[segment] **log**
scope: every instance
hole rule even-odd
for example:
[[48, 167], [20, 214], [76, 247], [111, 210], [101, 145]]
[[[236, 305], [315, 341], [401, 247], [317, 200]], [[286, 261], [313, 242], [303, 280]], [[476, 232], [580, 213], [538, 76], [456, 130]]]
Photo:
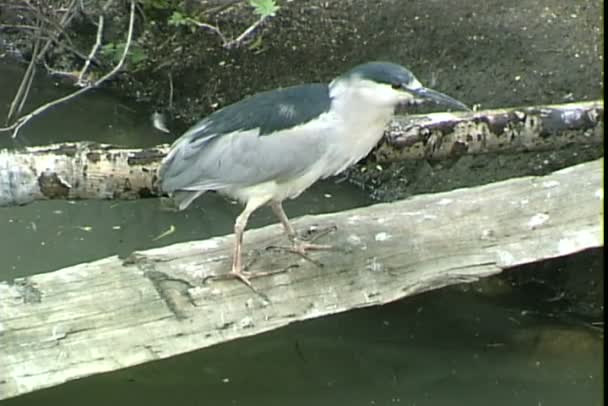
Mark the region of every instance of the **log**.
[[246, 232], [245, 249], [255, 261], [250, 271], [290, 269], [275, 275], [253, 280], [255, 291], [236, 280], [208, 280], [209, 275], [221, 275], [230, 269], [232, 236], [178, 244], [134, 253], [125, 259], [115, 256], [34, 276], [0, 282], [0, 398], [8, 398], [93, 374], [128, 367], [279, 328], [289, 323], [398, 300], [403, 297], [457, 283], [471, 282], [519, 265], [603, 246], [603, 159], [564, 169], [543, 177], [525, 177], [472, 188], [415, 197], [406, 200], [332, 214], [301, 217], [293, 223], [300, 231], [333, 225], [338, 228], [319, 241], [332, 243], [335, 249], [311, 254], [323, 267], [284, 251], [265, 248], [285, 243], [279, 224]]
[[374, 152], [374, 159], [379, 162], [389, 162], [408, 159], [421, 159], [436, 160], [453, 158], [473, 154], [554, 150], [568, 145], [603, 144], [603, 132], [604, 112], [603, 101], [592, 101], [546, 106], [537, 106], [492, 110], [473, 113], [439, 113], [426, 115], [396, 116], [385, 131], [384, 140]]
[[163, 145], [156, 148], [138, 149], [127, 149], [105, 144], [86, 142], [78, 142], [26, 148], [17, 150], [0, 150], [0, 207], [26, 204], [36, 200], [59, 199], [130, 199], [157, 196], [161, 193], [155, 184], [157, 168], [168, 150], [168, 145]]
[[[601, 145], [603, 141], [603, 101], [595, 101], [560, 105], [506, 109], [467, 113], [439, 113], [423, 115], [396, 116], [387, 129], [383, 140], [373, 153], [377, 162], [411, 159], [444, 159], [470, 154], [554, 149], [573, 144]], [[25, 204], [35, 200], [52, 199], [133, 199], [160, 195], [156, 182], [156, 171], [169, 146], [163, 145], [145, 149], [126, 149], [111, 145], [80, 142], [12, 150], [0, 150], [0, 207]]]

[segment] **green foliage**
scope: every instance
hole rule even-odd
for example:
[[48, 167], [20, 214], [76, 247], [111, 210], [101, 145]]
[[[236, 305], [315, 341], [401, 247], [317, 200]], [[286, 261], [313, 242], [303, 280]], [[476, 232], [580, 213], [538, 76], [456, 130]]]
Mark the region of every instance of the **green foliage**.
[[174, 11], [168, 20], [168, 25], [176, 27], [190, 27], [190, 32], [195, 32], [196, 28], [196, 21], [178, 11]]
[[[126, 43], [115, 43], [111, 42], [103, 46], [101, 50], [101, 54], [105, 57], [109, 59], [115, 64], [119, 62], [123, 54]], [[147, 59], [147, 55], [144, 49], [140, 45], [136, 43], [132, 43], [129, 48], [129, 54], [127, 55], [126, 62], [135, 66], [140, 64]]]
[[186, 16], [178, 11], [174, 11], [168, 20], [168, 24], [171, 26], [175, 26], [177, 27], [186, 25], [191, 24], [190, 18]]
[[275, 0], [249, 0], [250, 5], [254, 7], [254, 13], [259, 15], [262, 18], [268, 17], [270, 16], [274, 16], [279, 9], [280, 8], [277, 4]]

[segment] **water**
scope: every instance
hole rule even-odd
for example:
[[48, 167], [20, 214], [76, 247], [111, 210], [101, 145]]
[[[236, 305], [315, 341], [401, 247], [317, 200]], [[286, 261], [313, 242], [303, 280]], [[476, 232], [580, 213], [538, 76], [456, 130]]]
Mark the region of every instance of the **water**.
[[[601, 405], [603, 339], [598, 333], [527, 312], [531, 301], [516, 291], [505, 296], [485, 296], [457, 287], [421, 294], [386, 306], [365, 309], [296, 324], [274, 331], [168, 359], [72, 382], [2, 402], [7, 405], [51, 404], [78, 405], [136, 404], [163, 405], [170, 403], [226, 405], [438, 405], [455, 404], [478, 405]], [[1, 280], [50, 271], [81, 262], [177, 242], [230, 233], [240, 208], [215, 194], [207, 194], [185, 213], [160, 212], [157, 200], [132, 201], [39, 202], [22, 207], [0, 209]], [[16, 142], [0, 134], [0, 148], [22, 145], [41, 145], [53, 142], [87, 140], [133, 146], [148, 146], [172, 140], [152, 128], [148, 118], [150, 112], [144, 107], [98, 91], [58, 107], [24, 127]], [[335, 211], [371, 204], [367, 195], [345, 183], [330, 181], [319, 184], [285, 207], [290, 216]], [[22, 67], [0, 64], [0, 117], [5, 115]], [[39, 78], [32, 90], [34, 104], [68, 91], [45, 78]], [[251, 228], [275, 222], [270, 210], [262, 210], [252, 218]], [[164, 239], [154, 239], [174, 224], [177, 231]]]

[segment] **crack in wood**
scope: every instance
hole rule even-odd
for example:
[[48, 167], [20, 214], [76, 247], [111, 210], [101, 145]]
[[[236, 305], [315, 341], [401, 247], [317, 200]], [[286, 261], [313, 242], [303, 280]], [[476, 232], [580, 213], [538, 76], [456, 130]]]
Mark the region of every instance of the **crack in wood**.
[[54, 330], [53, 331], [53, 336], [50, 338], [57, 344], [58, 344], [62, 341], [66, 340], [67, 338], [77, 334], [80, 333], [88, 331], [93, 330], [93, 327], [81, 327], [83, 328], [71, 329], [70, 330], [63, 332], [59, 332], [59, 333]]
[[197, 306], [188, 289], [196, 288], [191, 283], [183, 279], [171, 276], [166, 273], [157, 270], [154, 261], [142, 255], [132, 254], [123, 261], [123, 266], [134, 265], [143, 272], [143, 276], [150, 280], [155, 289], [175, 318], [179, 320], [184, 320], [189, 318], [188, 311]]
[[197, 306], [188, 290], [195, 287], [189, 282], [179, 278], [174, 278], [163, 272], [155, 270], [149, 270], [144, 272], [144, 276], [150, 280], [160, 296], [166, 304], [169, 309], [178, 320], [183, 320], [188, 318], [188, 310]]
[[19, 293], [24, 303], [40, 303], [42, 300], [42, 292], [36, 287], [34, 283], [29, 280], [29, 278], [21, 278], [13, 280], [12, 284], [17, 287]]

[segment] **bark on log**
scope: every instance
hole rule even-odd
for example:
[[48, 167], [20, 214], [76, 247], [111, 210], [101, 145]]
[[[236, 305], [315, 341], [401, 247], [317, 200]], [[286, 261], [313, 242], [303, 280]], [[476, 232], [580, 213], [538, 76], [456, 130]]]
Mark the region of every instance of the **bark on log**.
[[525, 177], [483, 186], [432, 195], [420, 195], [404, 201], [326, 215], [302, 217], [294, 223], [299, 230], [334, 224], [338, 229], [326, 238], [337, 247], [333, 251], [314, 253], [314, 258], [326, 266], [320, 268], [301, 258], [284, 252], [264, 251], [264, 247], [283, 243], [279, 224], [246, 232], [245, 251], [255, 249], [263, 251], [251, 271], [282, 269], [290, 263], [299, 267], [270, 277], [253, 280], [257, 294], [238, 281], [204, 281], [208, 275], [225, 273], [230, 267], [232, 236], [227, 236], [138, 252], [125, 259], [112, 257], [47, 273], [0, 283], [0, 398], [7, 398], [96, 373], [113, 370], [167, 357], [277, 328], [293, 322], [331, 314], [355, 308], [382, 304], [413, 294], [498, 273], [507, 268], [603, 245], [603, 206], [602, 159], [565, 169], [543, 177]]
[[572, 144], [603, 144], [604, 101], [592, 101], [557, 105], [504, 109], [471, 113], [441, 113], [428, 115], [398, 116], [392, 121], [385, 133], [384, 141], [375, 151], [375, 159], [380, 162], [387, 162], [408, 159], [440, 159], [453, 158], [468, 154], [479, 154], [491, 152], [516, 152], [557, 149]]
[[0, 206], [22, 205], [36, 200], [55, 199], [132, 199], [159, 195], [159, 191], [155, 184], [158, 165], [168, 150], [168, 145], [145, 149], [125, 149], [111, 145], [85, 142], [79, 142], [27, 148], [20, 150], [0, 150]]
[[[434, 159], [451, 158], [466, 154], [475, 154], [491, 152], [514, 152], [528, 150], [559, 148], [569, 144], [603, 144], [603, 101], [469, 113], [441, 113], [426, 115], [399, 116], [390, 124], [384, 139], [374, 153], [379, 162], [407, 159]], [[156, 185], [156, 169], [168, 149], [167, 145], [144, 149], [122, 149], [116, 146], [87, 143], [68, 143], [20, 150], [0, 150], [0, 207], [27, 203], [42, 199], [130, 199], [160, 195]]]

